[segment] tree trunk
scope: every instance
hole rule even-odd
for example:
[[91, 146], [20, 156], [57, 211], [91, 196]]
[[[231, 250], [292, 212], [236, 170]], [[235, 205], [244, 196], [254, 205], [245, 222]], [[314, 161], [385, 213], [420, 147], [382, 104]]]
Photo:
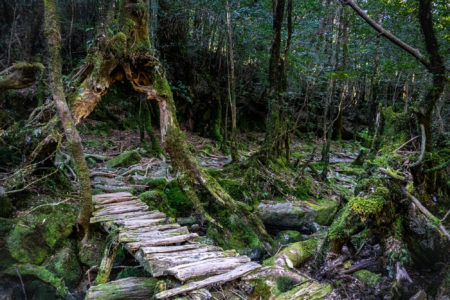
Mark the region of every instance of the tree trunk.
[[287, 131], [286, 117], [282, 94], [283, 90], [282, 86], [283, 68], [280, 56], [281, 46], [281, 31], [283, 20], [285, 4], [285, 0], [273, 0], [273, 38], [271, 48], [271, 54], [269, 64], [269, 109], [266, 128], [266, 135], [259, 153], [258, 154], [259, 158], [263, 163], [281, 157], [283, 150], [290, 151], [285, 147], [290, 145], [286, 139], [289, 135]]
[[48, 48], [49, 82], [50, 87], [57, 112], [62, 124], [66, 138], [71, 148], [72, 154], [80, 181], [80, 211], [78, 217], [78, 222], [83, 229], [84, 233], [83, 241], [87, 241], [89, 230], [90, 219], [92, 211], [92, 202], [89, 171], [85, 160], [80, 136], [77, 131], [68, 106], [66, 102], [62, 79], [62, 63], [60, 53], [60, 29], [58, 20], [56, 0], [45, 0], [45, 35], [47, 39]]
[[232, 161], [236, 162], [240, 159], [238, 158], [237, 143], [237, 135], [236, 96], [236, 89], [235, 76], [234, 63], [233, 44], [231, 22], [231, 17], [230, 12], [229, 3], [230, 2], [226, 1], [226, 17], [227, 21], [228, 51], [229, 71], [228, 82], [229, 98], [231, 110], [231, 121], [232, 125], [231, 134], [231, 151]]

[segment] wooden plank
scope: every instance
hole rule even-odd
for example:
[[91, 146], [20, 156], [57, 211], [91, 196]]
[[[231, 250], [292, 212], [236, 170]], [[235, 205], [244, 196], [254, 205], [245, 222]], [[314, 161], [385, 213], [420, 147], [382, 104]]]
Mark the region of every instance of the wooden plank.
[[187, 250], [200, 248], [206, 246], [202, 244], [192, 243], [194, 244], [188, 244], [177, 246], [170, 246], [150, 247], [144, 247], [139, 250], [140, 251], [144, 254], [161, 253], [167, 253], [181, 251]]
[[157, 277], [168, 274], [167, 270], [174, 267], [194, 263], [198, 263], [204, 261], [210, 261], [208, 260], [223, 258], [231, 256], [236, 255], [236, 251], [212, 251], [210, 252], [201, 252], [186, 254], [181, 254], [184, 252], [176, 252], [171, 256], [161, 256], [151, 255], [145, 256], [144, 264], [144, 268], [148, 271], [155, 277]]
[[137, 205], [133, 205], [120, 207], [108, 208], [103, 209], [96, 211], [93, 212], [93, 216], [104, 216], [109, 215], [120, 214], [128, 212], [144, 211], [148, 209], [148, 206], [144, 204], [141, 204]]
[[126, 231], [127, 233], [134, 234], [139, 234], [151, 231], [155, 231], [157, 230], [161, 231], [171, 229], [175, 229], [180, 227], [182, 226], [176, 223], [171, 223], [173, 224], [167, 224], [151, 226], [131, 227], [122, 227], [122, 231]]
[[127, 278], [121, 279], [107, 283], [94, 286], [90, 287], [86, 294], [85, 299], [88, 300], [108, 300], [131, 299], [151, 299], [154, 292], [155, 278], [147, 278], [143, 277], [139, 278], [135, 277], [129, 277]]
[[129, 251], [134, 252], [138, 250], [141, 247], [157, 246], [168, 245], [185, 242], [193, 239], [199, 236], [195, 233], [189, 233], [189, 234], [177, 236], [158, 239], [145, 239], [138, 242], [134, 242], [125, 244], [125, 246]]
[[189, 233], [189, 231], [186, 226], [185, 227], [181, 227], [173, 229], [169, 229], [161, 231], [157, 230], [151, 230], [147, 232], [143, 233], [136, 234], [124, 231], [120, 232], [119, 235], [119, 241], [122, 242], [139, 242], [140, 240], [147, 239], [158, 239], [166, 237], [171, 237], [181, 235], [185, 235]]
[[99, 210], [107, 208], [112, 208], [122, 206], [132, 205], [139, 204], [137, 205], [144, 204], [145, 206], [145, 203], [144, 203], [138, 199], [137, 198], [135, 199], [130, 198], [129, 200], [122, 202], [117, 203], [117, 202], [110, 203], [106, 204], [94, 204], [94, 206], [95, 210]]
[[171, 256], [176, 255], [180, 253], [185, 254], [193, 254], [201, 252], [222, 251], [222, 248], [216, 246], [200, 244], [185, 244], [187, 245], [173, 246], [151, 247], [145, 247], [140, 249], [143, 255], [152, 255], [150, 254], [165, 256]]
[[222, 284], [226, 282], [234, 280], [244, 275], [249, 272], [260, 268], [260, 264], [253, 262], [248, 262], [226, 273], [210, 277], [200, 281], [191, 282], [176, 288], [164, 291], [157, 294], [154, 296], [158, 299], [164, 299], [205, 287], [211, 285], [215, 285]]
[[120, 224], [125, 226], [126, 227], [137, 227], [151, 225], [166, 223], [166, 221], [170, 221], [170, 219], [167, 220], [163, 215], [158, 216], [156, 213], [154, 217], [152, 214], [152, 216], [146, 219], [142, 219], [132, 220], [131, 219], [117, 220], [116, 224]]
[[136, 217], [139, 217], [145, 215], [149, 215], [149, 212], [143, 211], [138, 211], [136, 212], [130, 212], [121, 214], [102, 216], [97, 216], [91, 217], [90, 222], [91, 223], [103, 222], [112, 221], [116, 221], [116, 223], [121, 224], [127, 220], [131, 220]]
[[250, 261], [250, 259], [246, 256], [238, 256], [236, 257], [231, 257], [212, 259], [180, 265], [175, 267], [170, 268], [167, 270], [167, 274], [172, 275], [179, 280], [183, 282], [189, 279], [202, 276], [207, 276], [216, 275], [228, 272], [233, 269], [241, 265]]

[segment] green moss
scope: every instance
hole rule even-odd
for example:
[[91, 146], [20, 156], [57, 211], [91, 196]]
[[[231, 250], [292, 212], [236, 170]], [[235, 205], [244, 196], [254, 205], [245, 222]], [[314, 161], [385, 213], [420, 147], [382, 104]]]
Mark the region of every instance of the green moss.
[[[96, 300], [126, 299], [130, 298], [129, 295], [123, 294], [123, 290], [116, 287], [113, 282], [108, 282], [110, 283], [100, 284], [92, 287], [88, 290], [85, 298], [88, 299], [89, 297], [89, 293], [92, 292], [97, 295]], [[144, 291], [148, 291], [148, 299], [152, 299], [152, 295], [155, 288], [157, 284], [158, 280], [157, 278], [145, 278], [144, 282], [139, 285], [138, 289]]]
[[143, 193], [138, 196], [139, 199], [145, 203], [152, 209], [158, 210], [164, 212], [169, 216], [173, 217], [176, 216], [176, 210], [173, 209], [169, 206], [168, 199], [165, 193], [159, 190], [151, 190], [153, 191], [148, 191]]
[[51, 272], [44, 267], [31, 264], [15, 264], [10, 267], [0, 272], [6, 275], [15, 276], [17, 275], [16, 270], [23, 276], [33, 276], [44, 282], [49, 284], [55, 288], [60, 296], [65, 297], [68, 293], [68, 291], [64, 284], [63, 280], [57, 277]]
[[270, 299], [272, 295], [271, 288], [263, 279], [259, 278], [260, 279], [254, 279], [249, 282], [253, 286], [253, 290], [251, 295], [251, 299], [258, 299], [265, 300]]
[[241, 201], [245, 199], [244, 198], [245, 187], [243, 186], [238, 182], [232, 180], [224, 179], [222, 180], [218, 180], [219, 183], [222, 187], [233, 199]]
[[119, 32], [112, 37], [109, 43], [109, 46], [113, 53], [115, 57], [121, 57], [125, 55], [126, 54], [127, 46], [127, 37], [123, 32]]
[[[330, 227], [328, 232], [328, 236], [332, 243], [335, 242], [337, 247], [344, 241], [350, 238], [352, 234], [354, 234], [360, 226], [361, 222], [357, 215], [354, 214], [348, 203], [340, 210], [338, 218], [337, 216], [334, 220]], [[337, 248], [333, 250], [338, 250]]]
[[381, 211], [386, 203], [387, 203], [385, 199], [389, 196], [389, 190], [382, 186], [378, 186], [380, 187], [376, 187], [375, 191], [368, 196], [364, 197], [353, 197], [349, 202], [351, 207], [353, 211], [362, 217], [365, 218], [378, 215]]
[[373, 288], [379, 283], [381, 279], [381, 275], [373, 273], [367, 270], [360, 270], [356, 272], [355, 271], [354, 276], [362, 282], [367, 286], [371, 288]]
[[66, 284], [70, 287], [75, 287], [79, 281], [81, 277], [81, 268], [78, 262], [74, 245], [69, 241], [68, 241], [65, 246], [59, 250], [46, 261], [45, 266], [56, 275], [64, 280]]
[[218, 221], [228, 230], [226, 235], [211, 226], [207, 231], [207, 236], [211, 238], [226, 249], [236, 249], [239, 253], [244, 254], [250, 252], [256, 248], [261, 247], [260, 241], [256, 235], [246, 223], [236, 215], [232, 214], [228, 215], [229, 212], [222, 211], [221, 215]]
[[283, 293], [288, 291], [292, 289], [296, 286], [296, 282], [289, 277], [280, 277], [276, 278], [276, 285], [278, 290]]
[[110, 167], [128, 167], [134, 164], [136, 164], [140, 162], [142, 158], [140, 154], [136, 151], [129, 151], [121, 154], [106, 162], [106, 164]]
[[176, 216], [182, 216], [189, 215], [193, 209], [193, 205], [186, 196], [179, 186], [177, 179], [170, 182], [165, 190], [165, 194], [167, 197], [167, 202], [170, 207], [176, 211]]
[[268, 266], [273, 265], [280, 256], [284, 256], [288, 257], [293, 264], [294, 267], [298, 267], [313, 257], [317, 249], [319, 243], [319, 239], [315, 238], [291, 244], [278, 253], [274, 256], [268, 259], [263, 262], [263, 266]]
[[167, 182], [165, 178], [157, 178], [155, 179], [151, 178], [147, 179], [149, 180], [144, 181], [147, 186], [151, 189], [153, 189], [163, 191], [165, 188], [167, 184]]
[[317, 204], [307, 203], [307, 205], [313, 208], [315, 216], [314, 220], [317, 224], [325, 226], [328, 226], [333, 220], [336, 213], [338, 209], [338, 202], [332, 199], [323, 199]]
[[56, 206], [44, 206], [30, 214], [23, 216], [8, 237], [7, 244], [12, 257], [21, 262], [28, 262], [38, 264], [42, 262], [50, 251], [57, 243], [71, 234], [76, 221], [77, 213], [73, 206], [66, 204], [60, 204]]
[[106, 245], [106, 240], [104, 236], [98, 233], [95, 233], [90, 236], [87, 242], [84, 246], [80, 241], [78, 244], [78, 250], [79, 248], [78, 256], [81, 263], [89, 267], [95, 266], [95, 265], [99, 266], [101, 261], [103, 257], [104, 250]]

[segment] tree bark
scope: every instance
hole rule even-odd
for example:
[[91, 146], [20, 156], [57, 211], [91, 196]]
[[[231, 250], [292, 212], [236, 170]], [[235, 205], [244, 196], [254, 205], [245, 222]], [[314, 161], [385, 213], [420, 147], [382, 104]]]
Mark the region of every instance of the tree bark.
[[44, 0], [45, 10], [45, 35], [47, 39], [48, 50], [49, 80], [49, 84], [57, 112], [62, 124], [66, 138], [71, 148], [72, 154], [80, 181], [80, 211], [78, 217], [78, 222], [81, 226], [84, 232], [84, 236], [83, 241], [87, 241], [89, 230], [90, 219], [92, 211], [92, 202], [89, 171], [85, 159], [80, 136], [77, 131], [68, 106], [66, 102], [62, 79], [62, 62], [60, 54], [60, 29], [58, 20], [56, 0]]
[[231, 17], [230, 12], [229, 3], [230, 2], [226, 1], [226, 16], [227, 22], [228, 50], [229, 72], [228, 80], [229, 98], [231, 110], [231, 121], [232, 125], [231, 134], [231, 155], [234, 162], [238, 161], [237, 140], [237, 132], [236, 99], [236, 90], [235, 75], [234, 64], [233, 41], [232, 36]]

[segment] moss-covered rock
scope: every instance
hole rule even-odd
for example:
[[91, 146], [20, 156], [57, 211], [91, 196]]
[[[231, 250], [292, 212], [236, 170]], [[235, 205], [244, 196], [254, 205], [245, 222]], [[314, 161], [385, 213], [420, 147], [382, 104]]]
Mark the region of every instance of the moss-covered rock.
[[62, 279], [58, 277], [43, 266], [39, 266], [32, 264], [15, 264], [4, 270], [0, 271], [0, 274], [5, 275], [13, 276], [17, 276], [16, 270], [23, 276], [33, 276], [44, 282], [49, 284], [54, 287], [60, 296], [63, 297], [67, 295], [68, 291]]
[[110, 167], [128, 167], [134, 164], [136, 164], [140, 162], [142, 158], [138, 151], [129, 151], [121, 154], [106, 162], [106, 164]]
[[[316, 251], [319, 244], [320, 239], [316, 238], [311, 239], [291, 244], [278, 253], [274, 256], [264, 261], [263, 264], [264, 266], [268, 266], [276, 264], [284, 266], [284, 265], [292, 263], [292, 267], [296, 267], [300, 266], [305, 262], [312, 258]], [[287, 263], [286, 258], [290, 260]]]
[[82, 274], [80, 265], [77, 259], [75, 247], [71, 241], [67, 241], [64, 247], [60, 249], [46, 261], [44, 265], [52, 272], [59, 277], [63, 279], [67, 286], [71, 287], [75, 287], [79, 281]]
[[304, 226], [311, 226], [312, 223], [315, 222], [321, 225], [329, 225], [337, 210], [337, 201], [330, 199], [326, 199], [322, 200], [305, 202], [307, 201], [278, 202], [274, 201], [264, 201], [259, 204], [256, 211], [266, 225], [273, 226], [279, 228], [301, 228]]
[[16, 260], [23, 263], [29, 263], [40, 264], [55, 246], [59, 242], [70, 235], [76, 222], [76, 210], [72, 205], [66, 204], [60, 204], [56, 206], [44, 206], [33, 212], [22, 217], [15, 227], [10, 233], [7, 239], [7, 243], [9, 251]]
[[364, 270], [360, 270], [356, 272], [355, 271], [354, 276], [362, 282], [367, 286], [371, 288], [373, 288], [379, 283], [381, 279], [381, 275], [370, 272], [372, 271]]

